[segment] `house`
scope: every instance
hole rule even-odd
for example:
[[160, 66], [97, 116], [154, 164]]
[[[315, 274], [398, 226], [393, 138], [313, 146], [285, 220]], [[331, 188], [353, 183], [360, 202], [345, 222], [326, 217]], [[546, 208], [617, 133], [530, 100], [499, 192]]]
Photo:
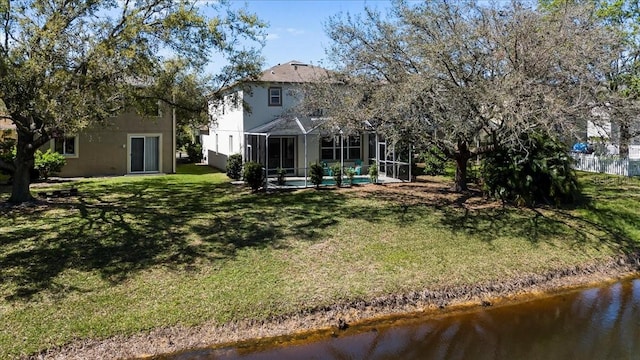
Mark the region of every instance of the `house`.
[[229, 87], [222, 95], [219, 101], [211, 104], [210, 111], [213, 121], [207, 130], [200, 132], [204, 158], [210, 166], [225, 170], [228, 157], [233, 154], [242, 154], [244, 162], [255, 161], [263, 164], [269, 176], [275, 175], [277, 169], [284, 169], [289, 176], [307, 176], [309, 163], [318, 163], [326, 165], [341, 163], [345, 167], [355, 167], [359, 173], [365, 175], [369, 164], [378, 163], [382, 175], [392, 176], [401, 172], [398, 170], [399, 162], [395, 160], [393, 152], [388, 150], [385, 141], [373, 131], [345, 134], [338, 129], [329, 130], [322, 126], [326, 120], [321, 111], [311, 114], [295, 113], [295, 108], [301, 100], [299, 90], [303, 85], [327, 78], [329, 71], [320, 67], [296, 61], [292, 61], [269, 68], [264, 71], [254, 80], [246, 80]]
[[[591, 110], [592, 119], [587, 119], [586, 137], [587, 141], [595, 148], [595, 153], [602, 155], [618, 155], [621, 132], [620, 125], [611, 121], [611, 116], [605, 108], [597, 107]], [[628, 157], [631, 159], [640, 159], [640, 137], [636, 136], [632, 136], [629, 140], [629, 152]], [[640, 129], [636, 121], [628, 130], [630, 134], [636, 134], [640, 133]]]
[[133, 111], [124, 113], [110, 120], [104, 125], [97, 125], [86, 128], [78, 133], [51, 140], [48, 144], [43, 147], [43, 151], [50, 148], [64, 155], [67, 161], [59, 175], [65, 177], [139, 174], [152, 173], [174, 173], [176, 164], [175, 137], [175, 121], [171, 109], [165, 106], [159, 106], [155, 115], [142, 117]]

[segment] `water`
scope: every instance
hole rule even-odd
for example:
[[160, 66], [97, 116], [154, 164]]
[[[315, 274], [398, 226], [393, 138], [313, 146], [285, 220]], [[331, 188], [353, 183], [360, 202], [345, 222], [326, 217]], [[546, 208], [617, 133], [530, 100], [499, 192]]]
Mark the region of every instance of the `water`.
[[509, 306], [483, 308], [474, 312], [446, 316], [417, 318], [377, 324], [376, 328], [368, 327], [355, 334], [348, 331], [336, 338], [329, 336], [311, 341], [273, 341], [269, 343], [232, 348], [186, 352], [171, 358], [176, 360], [231, 359], [255, 360], [272, 359], [492, 359], [640, 359], [640, 279], [632, 279], [610, 285]]

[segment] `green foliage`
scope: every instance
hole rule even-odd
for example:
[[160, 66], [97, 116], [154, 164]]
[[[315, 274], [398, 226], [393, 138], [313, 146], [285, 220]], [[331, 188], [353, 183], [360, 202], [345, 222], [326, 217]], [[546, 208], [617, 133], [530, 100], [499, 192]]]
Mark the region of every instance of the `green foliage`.
[[520, 205], [533, 206], [540, 203], [555, 204], [567, 203], [573, 201], [578, 193], [579, 189], [576, 175], [572, 167], [574, 161], [567, 152], [566, 147], [558, 141], [548, 136], [539, 134], [521, 135], [522, 147], [518, 148], [499, 149], [483, 158], [482, 176], [485, 190], [490, 196]]
[[264, 184], [265, 180], [265, 174], [263, 168], [261, 164], [256, 162], [248, 162], [244, 164], [243, 176], [245, 183], [249, 185], [254, 192], [259, 190]]
[[201, 162], [203, 157], [201, 144], [193, 143], [189, 143], [186, 148], [187, 154], [190, 161], [191, 162], [195, 163], [199, 163]]
[[340, 163], [336, 163], [331, 166], [331, 170], [333, 175], [333, 178], [335, 182], [337, 187], [341, 187], [342, 185], [342, 176], [343, 176], [341, 164]]
[[35, 161], [34, 168], [39, 171], [39, 175], [44, 179], [47, 180], [49, 176], [54, 175], [62, 170], [63, 167], [66, 163], [66, 158], [62, 155], [50, 149], [43, 153], [39, 149], [35, 154]]
[[370, 176], [371, 183], [377, 183], [378, 179], [378, 168], [377, 163], [373, 163], [369, 168], [368, 172], [369, 178]]
[[193, 134], [189, 131], [189, 127], [185, 126], [181, 126], [177, 128], [176, 139], [176, 146], [178, 149], [182, 149], [187, 147], [190, 143], [194, 142]]
[[16, 140], [11, 138], [4, 138], [0, 143], [0, 162], [6, 166], [0, 167], [0, 172], [7, 174], [13, 173], [12, 165], [16, 155]]
[[434, 176], [441, 175], [445, 175], [445, 168], [447, 160], [446, 157], [438, 147], [434, 146], [425, 151], [418, 156], [418, 161], [425, 164], [424, 170], [424, 174]]
[[350, 167], [345, 170], [345, 173], [349, 182], [349, 185], [353, 185], [353, 181], [356, 173], [356, 170], [352, 167]]
[[276, 183], [281, 186], [285, 185], [286, 181], [286, 170], [282, 168], [278, 168], [276, 171], [277, 176]]
[[324, 169], [321, 164], [316, 163], [310, 165], [310, 182], [315, 185], [316, 188], [320, 188], [318, 187], [323, 183]]
[[242, 154], [233, 154], [228, 157], [227, 162], [226, 173], [228, 177], [234, 180], [239, 180], [242, 176]]

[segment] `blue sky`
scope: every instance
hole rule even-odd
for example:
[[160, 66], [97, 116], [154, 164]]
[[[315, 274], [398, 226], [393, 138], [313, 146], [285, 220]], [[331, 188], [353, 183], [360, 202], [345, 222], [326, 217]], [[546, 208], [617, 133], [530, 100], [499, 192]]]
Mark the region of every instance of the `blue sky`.
[[357, 14], [363, 11], [366, 5], [373, 8], [383, 9], [389, 6], [390, 1], [382, 0], [252, 0], [243, 1], [234, 0], [233, 5], [239, 7], [246, 7], [249, 11], [257, 14], [259, 18], [268, 23], [266, 43], [262, 53], [265, 60], [265, 68], [289, 61], [295, 60], [316, 65], [324, 65], [330, 67], [330, 62], [326, 61], [325, 49], [329, 47], [330, 41], [325, 32], [324, 27], [329, 17], [341, 13]]

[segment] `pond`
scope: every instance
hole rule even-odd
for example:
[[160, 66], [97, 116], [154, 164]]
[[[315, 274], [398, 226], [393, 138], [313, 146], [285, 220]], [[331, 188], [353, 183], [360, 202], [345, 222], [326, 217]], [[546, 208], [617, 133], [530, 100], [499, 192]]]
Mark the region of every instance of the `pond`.
[[308, 340], [286, 341], [276, 339], [266, 344], [248, 345], [240, 347], [189, 351], [162, 358], [178, 360], [231, 359], [257, 360], [266, 359], [640, 359], [640, 279], [628, 279], [611, 285], [583, 290], [518, 304], [483, 308], [476, 311], [442, 316], [433, 316], [384, 322], [355, 333], [348, 331], [339, 336]]

